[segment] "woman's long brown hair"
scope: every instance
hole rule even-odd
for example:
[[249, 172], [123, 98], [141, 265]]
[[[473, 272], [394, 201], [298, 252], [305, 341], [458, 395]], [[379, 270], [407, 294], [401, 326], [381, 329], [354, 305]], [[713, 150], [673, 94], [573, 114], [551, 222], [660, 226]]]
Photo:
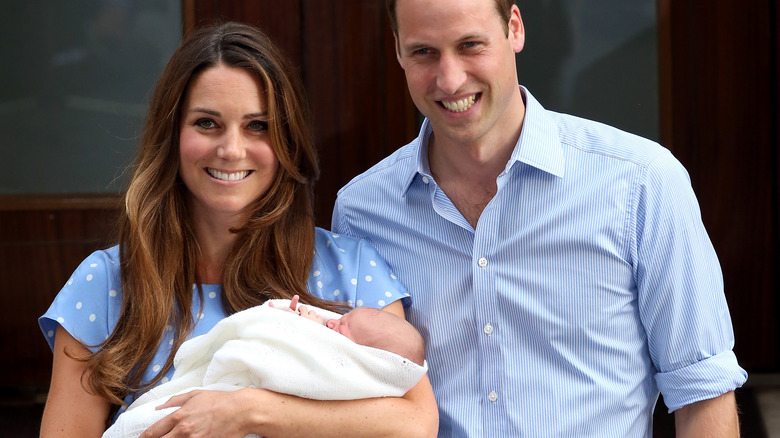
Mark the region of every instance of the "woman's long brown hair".
[[[145, 390], [157, 383], [172, 365], [175, 352], [191, 331], [195, 322], [191, 310], [196, 295], [204, 303], [196, 268], [200, 253], [188, 204], [188, 192], [179, 175], [179, 130], [183, 97], [193, 78], [206, 69], [220, 64], [249, 71], [257, 76], [265, 88], [269, 117], [269, 135], [280, 165], [278, 174], [270, 189], [250, 206], [250, 218], [241, 228], [232, 230], [238, 236], [222, 271], [222, 304], [228, 314], [258, 305], [271, 298], [290, 298], [297, 293], [304, 302], [331, 309], [336, 305], [308, 294], [306, 286], [314, 249], [313, 185], [320, 174], [310, 128], [309, 112], [299, 77], [273, 43], [259, 29], [236, 23], [225, 24], [201, 29], [185, 40], [171, 58], [155, 89], [129, 186], [124, 197], [125, 208], [119, 223], [121, 282], [123, 290], [122, 309], [115, 329], [97, 352], [86, 358], [87, 369], [84, 375], [88, 389], [118, 405], [128, 393]], [[172, 326], [175, 333], [173, 347], [165, 364], [153, 380], [142, 385], [142, 377], [161, 341], [167, 325]]]

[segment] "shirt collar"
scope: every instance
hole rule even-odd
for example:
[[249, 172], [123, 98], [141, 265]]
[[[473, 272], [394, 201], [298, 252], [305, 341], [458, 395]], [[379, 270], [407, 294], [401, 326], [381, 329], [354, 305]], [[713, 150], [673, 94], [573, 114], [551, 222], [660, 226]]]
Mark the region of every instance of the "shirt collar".
[[565, 160], [559, 134], [559, 128], [556, 122], [549, 112], [540, 104], [526, 88], [521, 86], [521, 91], [525, 97], [526, 109], [522, 131], [508, 164], [507, 165], [507, 172], [515, 160], [524, 163], [560, 178], [564, 178], [565, 168]]
[[[524, 86], [520, 86], [525, 102], [525, 114], [522, 131], [504, 172], [508, 173], [514, 163], [519, 162], [532, 166], [560, 178], [564, 177], [565, 162], [557, 124], [545, 109]], [[408, 190], [417, 175], [424, 177], [432, 178], [428, 160], [428, 142], [434, 129], [427, 118], [423, 122], [418, 137], [414, 140], [417, 158], [413, 162], [417, 166], [410, 166], [408, 176], [406, 180], [404, 194]]]

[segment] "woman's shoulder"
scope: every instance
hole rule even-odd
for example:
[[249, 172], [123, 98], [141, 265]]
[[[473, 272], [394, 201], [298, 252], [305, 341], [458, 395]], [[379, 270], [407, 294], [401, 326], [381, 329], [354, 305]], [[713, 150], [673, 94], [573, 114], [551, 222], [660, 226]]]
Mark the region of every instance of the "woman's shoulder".
[[118, 245], [110, 248], [96, 251], [86, 257], [67, 280], [44, 315], [39, 318], [39, 325], [50, 345], [53, 346], [55, 332], [58, 324], [67, 330], [72, 336], [88, 346], [95, 346], [104, 340], [115, 324], [121, 304], [121, 287], [119, 253]]
[[315, 254], [309, 279], [309, 290], [315, 295], [327, 299], [345, 302], [350, 306], [359, 307], [365, 304], [374, 307], [382, 307], [398, 299], [407, 298], [408, 294], [376, 249], [366, 240], [338, 234], [317, 227], [316, 232]]
[[315, 250], [319, 252], [335, 252], [344, 254], [346, 251], [358, 248], [365, 241], [351, 236], [341, 235], [319, 227], [315, 227]]

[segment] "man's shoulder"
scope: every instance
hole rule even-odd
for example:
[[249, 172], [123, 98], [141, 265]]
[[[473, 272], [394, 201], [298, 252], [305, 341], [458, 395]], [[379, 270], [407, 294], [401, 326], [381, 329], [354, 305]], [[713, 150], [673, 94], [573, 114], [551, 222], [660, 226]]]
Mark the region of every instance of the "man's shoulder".
[[559, 136], [562, 144], [582, 152], [596, 154], [634, 163], [641, 166], [645, 166], [660, 157], [671, 157], [670, 151], [655, 141], [639, 136], [610, 125], [568, 114], [550, 112], [558, 126]]

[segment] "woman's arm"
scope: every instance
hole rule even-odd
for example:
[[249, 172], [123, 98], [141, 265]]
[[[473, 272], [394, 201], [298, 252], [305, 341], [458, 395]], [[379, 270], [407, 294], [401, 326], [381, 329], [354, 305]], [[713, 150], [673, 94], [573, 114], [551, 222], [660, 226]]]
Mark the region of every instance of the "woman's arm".
[[428, 378], [424, 376], [417, 385], [400, 398], [390, 397], [340, 401], [326, 401], [305, 399], [261, 389], [249, 388], [233, 392], [209, 391], [194, 391], [172, 398], [161, 407], [182, 406], [153, 425], [142, 434], [141, 438], [169, 436], [183, 437], [194, 436], [204, 437], [237, 436], [253, 433], [264, 436], [277, 437], [435, 437], [438, 429], [438, 413]]
[[[163, 407], [182, 406], [177, 410], [153, 425], [141, 437], [146, 438], [163, 436], [170, 432], [172, 436], [229, 436], [253, 433], [273, 437], [376, 437], [393, 436], [416, 437], [435, 437], [438, 429], [438, 412], [429, 379], [425, 376], [402, 397], [392, 397], [339, 401], [310, 400], [260, 389], [249, 388], [230, 393], [215, 391], [195, 391], [171, 398]], [[403, 316], [403, 305], [398, 300], [383, 309]]]
[[73, 359], [65, 354], [66, 349], [71, 354], [82, 355], [90, 352], [64, 329], [58, 325], [55, 341], [51, 383], [41, 425], [40, 437], [100, 437], [104, 431], [110, 405], [108, 401], [101, 397], [88, 393], [82, 386], [82, 375], [85, 369], [85, 363]]

